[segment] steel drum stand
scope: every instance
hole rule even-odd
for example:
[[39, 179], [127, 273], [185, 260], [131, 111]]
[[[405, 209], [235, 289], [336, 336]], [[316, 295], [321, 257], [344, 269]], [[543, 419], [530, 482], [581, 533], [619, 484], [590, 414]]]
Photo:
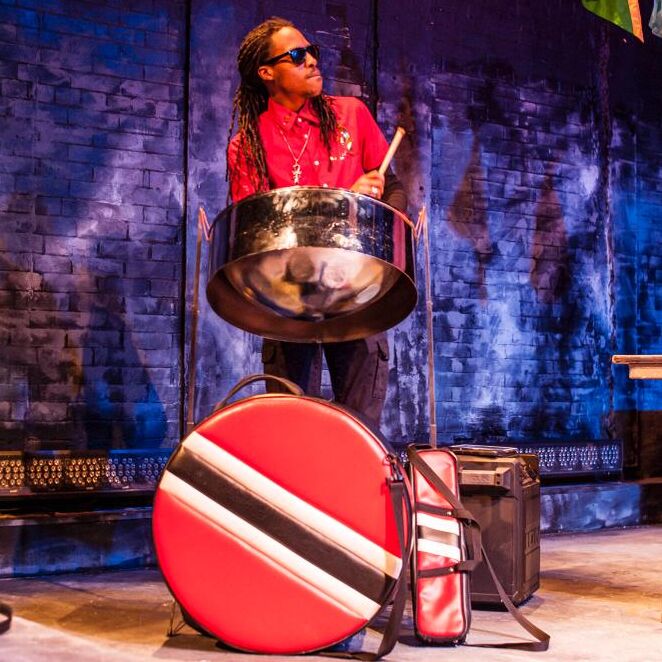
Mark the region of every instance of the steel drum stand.
[[433, 307], [431, 292], [431, 271], [427, 214], [425, 204], [420, 210], [414, 230], [414, 237], [418, 240], [423, 233], [424, 256], [425, 294], [426, 320], [428, 347], [427, 357], [428, 375], [428, 404], [430, 429], [429, 430], [429, 443], [432, 448], [437, 448], [437, 435], [435, 393], [434, 352]]
[[200, 206], [198, 214], [195, 267], [193, 294], [190, 310], [191, 318], [191, 336], [189, 356], [189, 376], [187, 400], [187, 408], [185, 430], [185, 436], [188, 436], [195, 426], [194, 416], [196, 383], [196, 362], [197, 332], [199, 313], [199, 289], [202, 240], [204, 235], [205, 241], [210, 242], [209, 225], [205, 210]]
[[[208, 243], [210, 240], [209, 225], [205, 210], [200, 206], [198, 214], [194, 282], [192, 300], [190, 305], [191, 323], [191, 337], [188, 362], [189, 366], [189, 379], [187, 387], [187, 407], [185, 429], [182, 439], [188, 436], [195, 426], [194, 416], [196, 385], [196, 363], [197, 331], [199, 315], [199, 289], [202, 243], [203, 236]], [[165, 636], [172, 637], [177, 636], [186, 625], [181, 607], [177, 600], [173, 598], [170, 609], [169, 624]]]

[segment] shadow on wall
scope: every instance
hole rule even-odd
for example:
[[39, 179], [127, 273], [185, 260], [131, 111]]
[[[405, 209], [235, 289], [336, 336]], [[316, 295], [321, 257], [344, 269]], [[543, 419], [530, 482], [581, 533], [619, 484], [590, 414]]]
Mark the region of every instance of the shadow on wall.
[[565, 435], [572, 429], [572, 436], [595, 437], [596, 431], [590, 429], [587, 421], [576, 415], [576, 411], [588, 407], [575, 393], [578, 370], [587, 384], [595, 370], [592, 353], [596, 332], [593, 319], [586, 311], [591, 308], [590, 295], [579, 281], [573, 284], [573, 262], [576, 258], [570, 249], [567, 229], [562, 207], [554, 185], [555, 175], [551, 166], [547, 166], [541, 192], [534, 210], [534, 225], [531, 246], [530, 282], [539, 306], [533, 319], [540, 342], [536, 355], [537, 390], [532, 411], [533, 427], [541, 438]]
[[[42, 438], [65, 440], [70, 437], [71, 427], [66, 422], [66, 403], [44, 403], [45, 392], [51, 384], [58, 383], [74, 374], [79, 366], [75, 356], [67, 356], [66, 351], [60, 352], [60, 361], [56, 364], [49, 360], [55, 348], [49, 347], [58, 333], [57, 328], [32, 328], [31, 307], [38, 304], [41, 316], [49, 319], [57, 307], [56, 294], [41, 291], [42, 276], [32, 271], [32, 257], [29, 253], [7, 254], [12, 249], [4, 241], [0, 251], [0, 355], [2, 362], [0, 391], [2, 403], [0, 407], [0, 426], [3, 438], [3, 449], [22, 450], [27, 439]], [[29, 226], [31, 218], [26, 216], [26, 220]]]
[[[186, 277], [188, 297], [193, 290], [195, 264], [196, 226], [192, 219], [196, 219], [199, 206], [203, 206], [211, 221], [228, 203], [228, 186], [225, 180], [226, 162], [225, 156], [232, 113], [232, 97], [239, 80], [236, 71], [236, 57], [241, 39], [253, 27], [273, 13], [246, 3], [220, 3], [215, 0], [197, 0], [191, 6], [191, 60], [189, 76], [189, 102], [188, 113], [190, 134], [188, 170], [188, 211]], [[216, 405], [239, 380], [248, 374], [262, 372], [260, 357], [260, 339], [234, 327], [220, 318], [211, 310], [204, 293], [208, 270], [208, 245], [202, 251], [200, 278], [199, 320], [197, 334], [195, 406], [193, 420], [197, 422], [210, 414]], [[191, 319], [186, 310], [186, 343], [184, 354], [186, 364], [190, 351]], [[187, 365], [186, 385], [188, 389], [191, 367]], [[218, 34], [227, 34], [228, 38], [219, 43]], [[258, 383], [255, 392], [263, 386]], [[250, 387], [245, 394], [254, 392]]]
[[548, 167], [541, 194], [534, 212], [535, 220], [531, 257], [530, 280], [540, 302], [545, 303], [553, 303], [561, 299], [570, 287], [570, 271], [567, 232], [560, 202], [554, 187], [554, 176]]
[[[358, 57], [353, 47], [357, 45], [357, 35], [352, 34], [347, 14], [347, 8], [340, 4], [326, 3], [326, 15], [328, 19], [328, 29], [323, 32], [317, 31], [309, 37], [324, 47], [324, 56], [321, 61], [320, 65], [325, 78], [325, 92], [343, 96], [362, 96], [366, 86], [366, 68], [370, 61], [370, 37], [366, 38], [363, 62]], [[368, 96], [372, 96], [373, 90], [368, 90]]]
[[[429, 440], [428, 381], [428, 345], [424, 289], [425, 277], [422, 241], [417, 241], [416, 246], [416, 278], [419, 294], [417, 306], [408, 318], [389, 332], [389, 339], [392, 347], [387, 398], [381, 420], [381, 429], [389, 440], [396, 445]], [[425, 201], [425, 190], [423, 184], [427, 179], [423, 163], [430, 164], [421, 157], [421, 151], [425, 145], [426, 136], [425, 119], [416, 114], [420, 91], [415, 78], [409, 71], [409, 62], [400, 59], [397, 79], [388, 83], [388, 92], [384, 94], [395, 101], [380, 104], [380, 119], [390, 127], [403, 126], [406, 134], [394, 158], [397, 175], [407, 191], [410, 217], [415, 221], [417, 211]]]
[[477, 261], [477, 273], [476, 278], [480, 298], [483, 303], [487, 301], [486, 276], [486, 267], [492, 257], [493, 249], [489, 233], [488, 214], [488, 204], [486, 188], [486, 182], [487, 176], [480, 160], [480, 148], [478, 135], [474, 133], [470, 159], [459, 187], [449, 208], [447, 217], [449, 225], [457, 235], [469, 241]]
[[[116, 297], [100, 297], [87, 311], [81, 312], [76, 291], [58, 292], [48, 290], [59, 287], [53, 274], [36, 272], [31, 253], [18, 253], [13, 261], [0, 253], [0, 280], [2, 291], [0, 310], [0, 331], [3, 377], [0, 389], [3, 403], [0, 409], [0, 426], [6, 446], [15, 450], [46, 448], [74, 449], [147, 448], [159, 447], [166, 436], [166, 418], [164, 408], [133, 345], [123, 317], [112, 309], [120, 306]], [[72, 314], [66, 305], [70, 299], [79, 311]]]
[[75, 407], [74, 421], [81, 434], [77, 437], [87, 440], [87, 448], [101, 449], [136, 448], [158, 448], [166, 437], [167, 421], [163, 405], [150, 378], [130, 340], [132, 334], [127, 330], [125, 318], [94, 302], [90, 311], [90, 320], [102, 320], [103, 329], [112, 329], [119, 334], [120, 342], [118, 347], [104, 347], [105, 333], [91, 324], [83, 338], [82, 346], [91, 348], [103, 368], [92, 368], [82, 373], [81, 378], [79, 401]]

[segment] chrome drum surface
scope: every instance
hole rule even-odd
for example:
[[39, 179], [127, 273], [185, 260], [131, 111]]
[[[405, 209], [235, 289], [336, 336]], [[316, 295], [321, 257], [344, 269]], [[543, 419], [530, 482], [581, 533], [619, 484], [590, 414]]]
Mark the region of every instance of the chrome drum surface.
[[410, 313], [416, 302], [412, 227], [406, 216], [381, 201], [342, 189], [315, 187], [289, 187], [254, 195], [222, 211], [213, 222], [207, 297], [214, 312], [237, 327], [268, 338], [301, 342], [336, 342], [366, 337], [394, 326]]

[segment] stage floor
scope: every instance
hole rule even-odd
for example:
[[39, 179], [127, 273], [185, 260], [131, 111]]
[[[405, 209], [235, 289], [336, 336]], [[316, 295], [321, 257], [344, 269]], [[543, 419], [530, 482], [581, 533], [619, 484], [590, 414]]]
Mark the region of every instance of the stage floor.
[[[464, 647], [440, 649], [410, 646], [412, 637], [406, 635], [387, 659], [405, 662], [443, 660], [493, 661], [542, 659], [579, 662], [654, 662], [662, 660], [662, 527], [658, 526], [567, 535], [547, 535], [542, 540], [542, 586], [535, 596], [522, 608], [524, 613], [553, 637], [547, 654]], [[158, 572], [152, 569], [63, 575], [0, 580], [0, 600], [11, 603], [16, 614], [10, 631], [0, 637], [0, 661], [9, 662], [137, 662], [151, 659], [220, 662], [259, 658], [220, 649], [210, 640], [186, 628], [174, 638], [166, 637], [171, 600]], [[507, 613], [475, 610], [469, 643], [489, 642], [524, 634]], [[297, 657], [269, 656], [268, 662], [311, 659], [315, 656]]]

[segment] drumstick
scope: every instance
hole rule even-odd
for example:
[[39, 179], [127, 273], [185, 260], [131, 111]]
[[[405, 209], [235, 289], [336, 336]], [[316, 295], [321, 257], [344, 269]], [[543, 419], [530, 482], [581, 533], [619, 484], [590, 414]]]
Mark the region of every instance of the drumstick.
[[384, 158], [382, 163], [379, 168], [378, 172], [382, 175], [384, 175], [395, 153], [399, 146], [401, 139], [405, 135], [405, 131], [403, 127], [398, 127], [387, 152]]

